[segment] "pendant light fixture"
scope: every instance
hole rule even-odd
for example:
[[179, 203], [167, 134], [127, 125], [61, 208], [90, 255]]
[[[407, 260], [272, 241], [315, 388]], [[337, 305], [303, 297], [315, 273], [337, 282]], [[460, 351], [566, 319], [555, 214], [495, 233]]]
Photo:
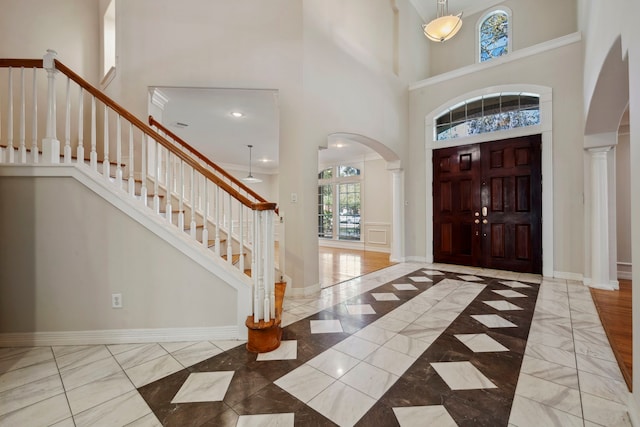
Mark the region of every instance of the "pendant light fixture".
[[257, 183], [262, 182], [262, 180], [253, 176], [252, 173], [251, 165], [252, 159], [252, 151], [253, 145], [247, 145], [249, 149], [249, 175], [241, 180], [247, 183]]
[[453, 37], [460, 29], [462, 25], [462, 12], [457, 15], [450, 15], [448, 11], [448, 0], [436, 0], [437, 4], [437, 18], [422, 26], [425, 36], [431, 40], [437, 42], [443, 42]]

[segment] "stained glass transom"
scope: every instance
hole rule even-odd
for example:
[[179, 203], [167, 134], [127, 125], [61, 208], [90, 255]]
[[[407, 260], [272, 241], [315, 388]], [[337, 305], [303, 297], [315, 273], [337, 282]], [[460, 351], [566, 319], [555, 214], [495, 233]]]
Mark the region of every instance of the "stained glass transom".
[[468, 100], [449, 109], [435, 119], [436, 140], [446, 140], [479, 134], [540, 124], [539, 95], [526, 93], [498, 93]]

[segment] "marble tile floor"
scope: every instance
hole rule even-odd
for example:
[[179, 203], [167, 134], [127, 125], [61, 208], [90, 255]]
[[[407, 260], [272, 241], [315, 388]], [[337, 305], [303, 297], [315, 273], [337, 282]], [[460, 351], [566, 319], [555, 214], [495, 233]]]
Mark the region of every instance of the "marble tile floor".
[[336, 426], [599, 426], [630, 426], [626, 405], [629, 395], [587, 289], [580, 283], [525, 274], [457, 266], [403, 263], [322, 290], [317, 297], [301, 299], [285, 298], [283, 344], [276, 351], [258, 356], [247, 352], [240, 341], [189, 342], [19, 348], [0, 348], [0, 426]]

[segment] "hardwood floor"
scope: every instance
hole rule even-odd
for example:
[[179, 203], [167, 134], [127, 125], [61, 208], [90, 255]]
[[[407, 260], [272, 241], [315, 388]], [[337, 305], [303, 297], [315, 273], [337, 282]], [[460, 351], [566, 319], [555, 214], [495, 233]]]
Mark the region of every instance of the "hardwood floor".
[[612, 348], [628, 387], [632, 392], [632, 282], [629, 280], [619, 280], [620, 289], [616, 291], [601, 290], [592, 288], [591, 293], [600, 316], [603, 326], [611, 344]]
[[320, 245], [319, 250], [319, 270], [320, 282], [322, 289], [329, 286], [396, 264], [389, 261], [389, 254], [380, 252], [353, 250], [324, 247]]

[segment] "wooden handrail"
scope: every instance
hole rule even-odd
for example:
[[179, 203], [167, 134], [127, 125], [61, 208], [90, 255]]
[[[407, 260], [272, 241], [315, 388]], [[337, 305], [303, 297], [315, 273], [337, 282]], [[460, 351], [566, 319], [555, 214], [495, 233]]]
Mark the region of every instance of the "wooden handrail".
[[17, 68], [21, 67], [30, 68], [43, 68], [43, 59], [0, 59], [0, 68], [14, 67]]
[[175, 147], [175, 145], [154, 130], [148, 125], [129, 112], [102, 92], [93, 86], [64, 64], [56, 59], [55, 64], [56, 69], [64, 74], [96, 98], [109, 107], [122, 117], [123, 117], [145, 134], [159, 143], [176, 156], [192, 167], [247, 207], [253, 209], [254, 202], [243, 195], [230, 185], [204, 167], [194, 159]]
[[150, 126], [154, 126], [162, 131], [188, 150], [194, 155], [199, 158], [211, 167], [226, 177], [260, 202], [266, 202], [268, 201], [251, 189], [239, 180], [230, 174], [196, 149], [152, 117], [150, 114], [148, 120]]

